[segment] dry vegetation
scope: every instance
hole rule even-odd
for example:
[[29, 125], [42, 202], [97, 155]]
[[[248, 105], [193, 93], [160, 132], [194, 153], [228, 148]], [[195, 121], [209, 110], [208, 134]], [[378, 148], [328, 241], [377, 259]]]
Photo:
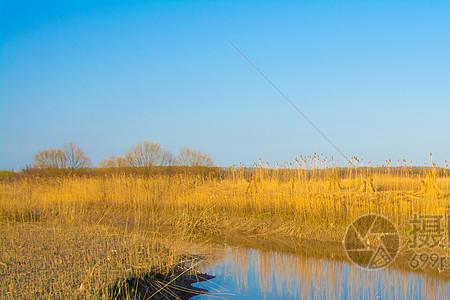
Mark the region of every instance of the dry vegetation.
[[449, 214], [450, 184], [448, 169], [403, 167], [322, 169], [317, 168], [275, 169], [261, 167], [249, 168], [153, 167], [149, 168], [126, 168], [65, 170], [30, 170], [20, 173], [2, 172], [0, 183], [0, 293], [7, 298], [28, 297], [62, 298], [75, 295], [108, 297], [108, 290], [116, 281], [144, 273], [154, 267], [169, 271], [187, 249], [174, 241], [215, 239], [232, 241], [243, 236], [269, 240], [274, 239], [297, 241], [304, 239], [340, 241], [348, 224], [357, 217], [366, 213], [378, 213], [387, 216], [396, 223], [402, 232], [406, 232], [411, 214]]

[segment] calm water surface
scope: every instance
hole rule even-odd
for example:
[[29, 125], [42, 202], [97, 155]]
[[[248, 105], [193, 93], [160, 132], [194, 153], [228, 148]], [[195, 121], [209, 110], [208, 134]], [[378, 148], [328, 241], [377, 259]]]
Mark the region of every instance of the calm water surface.
[[367, 271], [343, 261], [329, 260], [276, 252], [229, 247], [225, 249], [222, 257], [214, 263], [202, 267], [202, 271], [217, 277], [209, 281], [195, 284], [195, 286], [207, 289], [212, 293], [208, 295], [197, 296], [193, 299], [206, 299], [450, 299], [450, 282], [434, 277], [392, 269], [387, 269], [379, 271]]

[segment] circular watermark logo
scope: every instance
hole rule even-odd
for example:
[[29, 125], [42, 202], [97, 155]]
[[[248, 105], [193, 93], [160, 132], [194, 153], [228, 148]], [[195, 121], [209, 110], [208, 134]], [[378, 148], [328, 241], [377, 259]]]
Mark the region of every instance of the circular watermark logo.
[[344, 248], [350, 260], [354, 263], [366, 269], [380, 269], [386, 267], [394, 261], [399, 251], [400, 241], [398, 231], [394, 224], [384, 217], [376, 214], [368, 214], [358, 218], [351, 223], [347, 229], [343, 242]]

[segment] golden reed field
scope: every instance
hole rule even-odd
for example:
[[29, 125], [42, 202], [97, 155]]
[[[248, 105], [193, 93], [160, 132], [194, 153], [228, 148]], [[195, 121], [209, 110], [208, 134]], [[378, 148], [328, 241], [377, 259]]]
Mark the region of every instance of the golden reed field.
[[[161, 167], [137, 168], [81, 169], [70, 172], [62, 170], [26, 170], [18, 173], [2, 172], [0, 183], [0, 294], [10, 299], [20, 298], [65, 298], [69, 297], [120, 298], [134, 298], [126, 288], [127, 280], [143, 277], [151, 271], [156, 274], [169, 276], [181, 266], [190, 272], [195, 268], [186, 267], [208, 251], [205, 241], [225, 241], [229, 243], [255, 238], [261, 241], [286, 241], [293, 242], [306, 240], [340, 242], [348, 225], [358, 216], [369, 213], [376, 213], [386, 216], [396, 224], [403, 236], [407, 236], [409, 221], [413, 214], [433, 214], [448, 215], [450, 211], [450, 173], [446, 168], [404, 167], [353, 168], [269, 168]], [[152, 292], [164, 287], [163, 281], [153, 280]]]

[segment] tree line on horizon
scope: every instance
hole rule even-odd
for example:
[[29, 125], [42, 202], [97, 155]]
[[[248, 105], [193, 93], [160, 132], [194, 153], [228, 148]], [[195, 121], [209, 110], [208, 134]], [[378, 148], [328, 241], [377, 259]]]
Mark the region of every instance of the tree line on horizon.
[[[146, 167], [159, 166], [214, 166], [214, 162], [211, 156], [204, 152], [193, 150], [187, 147], [181, 148], [176, 156], [168, 150], [162, 148], [160, 144], [149, 141], [145, 141], [135, 145], [124, 154], [119, 156], [112, 156], [99, 162], [99, 167], [104, 168]], [[73, 169], [88, 168], [92, 166], [90, 159], [80, 147], [73, 143], [69, 143], [57, 148], [50, 148], [39, 151], [35, 154], [34, 159], [33, 167], [40, 169]]]

